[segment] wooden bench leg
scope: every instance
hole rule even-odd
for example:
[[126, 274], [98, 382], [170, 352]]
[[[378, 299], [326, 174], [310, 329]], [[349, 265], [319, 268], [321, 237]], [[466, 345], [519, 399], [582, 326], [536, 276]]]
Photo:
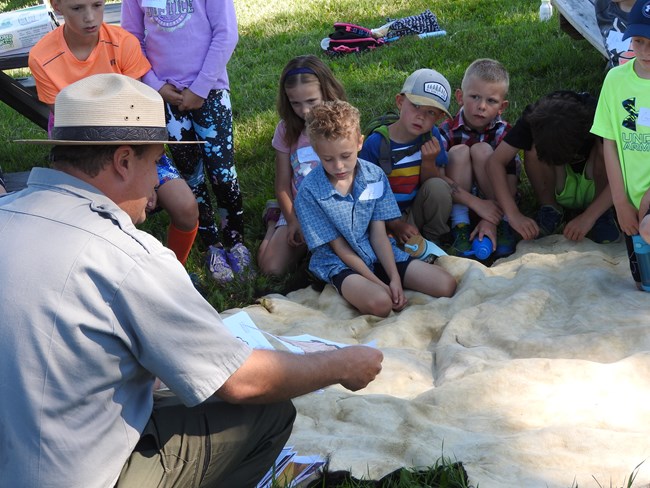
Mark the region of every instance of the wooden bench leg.
[[18, 112], [23, 115], [43, 129], [47, 130], [49, 111], [49, 107], [38, 100], [36, 96], [11, 77], [0, 70], [0, 100], [8, 105]]

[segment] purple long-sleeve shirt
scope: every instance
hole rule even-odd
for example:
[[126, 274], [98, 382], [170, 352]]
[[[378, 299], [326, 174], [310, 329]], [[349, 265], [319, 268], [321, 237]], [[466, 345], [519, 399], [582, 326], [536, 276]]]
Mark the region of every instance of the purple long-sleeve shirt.
[[193, 92], [205, 99], [212, 89], [230, 89], [226, 67], [238, 41], [237, 24], [233, 0], [167, 0], [165, 10], [142, 6], [142, 0], [123, 0], [121, 26], [136, 36], [141, 44], [144, 53], [153, 68], [143, 77], [143, 81], [157, 91], [167, 82], [179, 89], [189, 88]]

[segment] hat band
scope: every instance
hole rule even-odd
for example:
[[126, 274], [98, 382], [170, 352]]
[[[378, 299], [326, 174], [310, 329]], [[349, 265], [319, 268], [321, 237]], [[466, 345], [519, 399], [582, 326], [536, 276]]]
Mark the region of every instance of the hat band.
[[98, 126], [86, 127], [83, 126], [79, 127], [54, 127], [52, 130], [51, 139], [85, 142], [109, 142], [122, 141], [126, 142], [131, 141], [167, 141], [169, 137], [166, 127], [127, 127], [105, 126]]

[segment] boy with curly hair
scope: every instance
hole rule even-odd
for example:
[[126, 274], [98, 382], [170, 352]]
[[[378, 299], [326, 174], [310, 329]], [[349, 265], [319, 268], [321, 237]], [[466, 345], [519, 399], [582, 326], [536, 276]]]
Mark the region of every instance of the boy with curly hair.
[[359, 111], [344, 101], [330, 101], [314, 107], [306, 117], [308, 135], [314, 149], [321, 161], [321, 165], [312, 170], [303, 181], [297, 195], [295, 207], [305, 240], [311, 252], [310, 269], [321, 280], [332, 283], [345, 299], [362, 313], [386, 317], [392, 310], [398, 311], [404, 308], [407, 302], [402, 288], [408, 288], [436, 297], [453, 295], [457, 286], [454, 277], [441, 267], [413, 259], [405, 252], [398, 248], [394, 240], [387, 236], [385, 221], [400, 218], [400, 211], [382, 168], [356, 157], [363, 143]]

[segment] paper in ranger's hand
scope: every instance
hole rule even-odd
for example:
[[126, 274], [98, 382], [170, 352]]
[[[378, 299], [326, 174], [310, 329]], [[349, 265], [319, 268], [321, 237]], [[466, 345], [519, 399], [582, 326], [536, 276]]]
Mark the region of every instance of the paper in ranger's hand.
[[[234, 336], [246, 343], [254, 349], [267, 349], [267, 350], [278, 349], [269, 340], [276, 342], [281, 346], [292, 353], [301, 354], [337, 349], [349, 346], [350, 344], [339, 343], [307, 334], [296, 336], [276, 336], [267, 332], [260, 330], [246, 311], [241, 311], [222, 319], [224, 324]], [[365, 345], [375, 347], [376, 345], [373, 341]]]

